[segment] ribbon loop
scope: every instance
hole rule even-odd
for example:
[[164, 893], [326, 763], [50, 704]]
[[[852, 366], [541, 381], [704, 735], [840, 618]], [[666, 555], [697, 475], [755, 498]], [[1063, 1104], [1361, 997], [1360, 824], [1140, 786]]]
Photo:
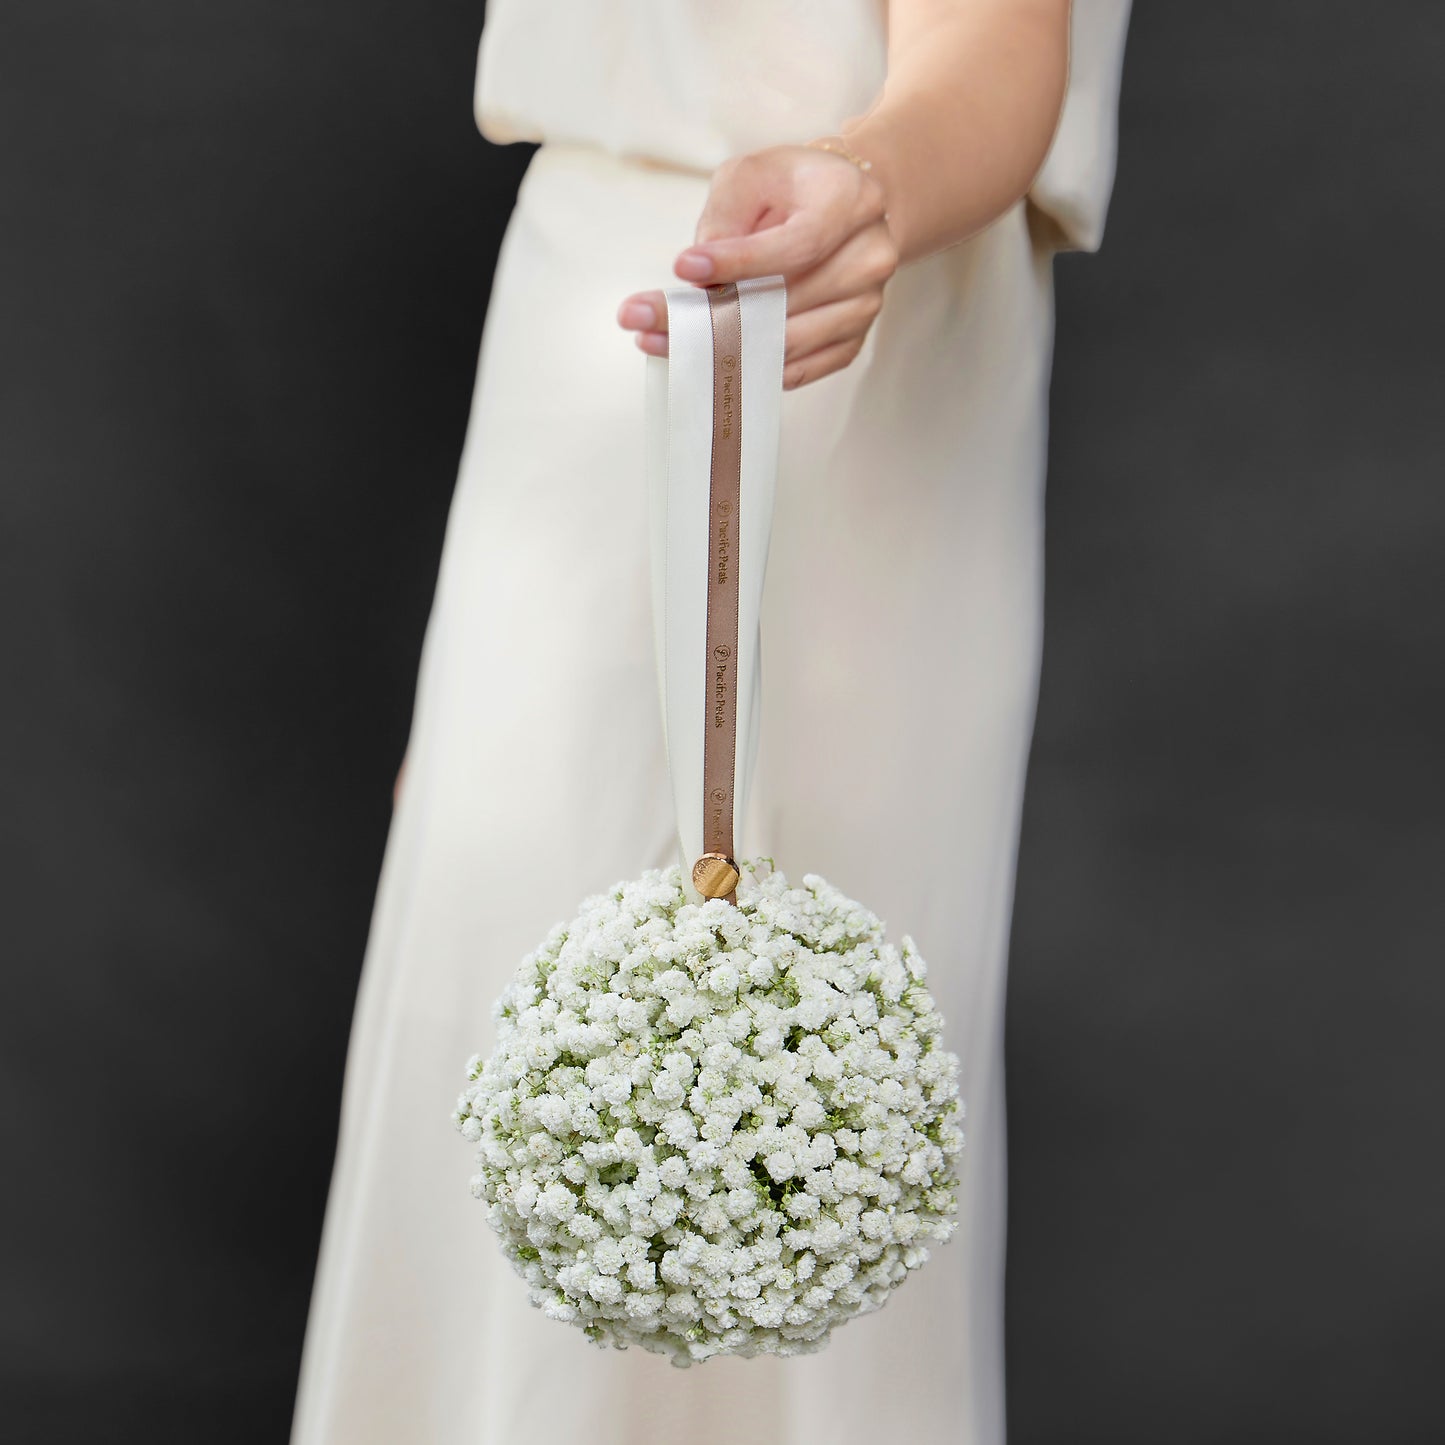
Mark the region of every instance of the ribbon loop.
[[760, 722], [760, 609], [776, 487], [786, 306], [784, 279], [773, 275], [709, 287], [668, 287], [669, 357], [647, 357], [646, 421], [654, 631], [664, 729], [681, 860], [699, 896], [735, 897], [737, 824], [745, 810]]

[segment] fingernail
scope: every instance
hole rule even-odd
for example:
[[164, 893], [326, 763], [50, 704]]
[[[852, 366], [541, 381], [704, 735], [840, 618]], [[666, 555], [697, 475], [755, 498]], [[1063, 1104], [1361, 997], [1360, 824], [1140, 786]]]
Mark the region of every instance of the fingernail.
[[653, 329], [658, 322], [653, 304], [643, 301], [633, 300], [624, 304], [619, 311], [619, 321], [625, 327], [633, 329]]
[[689, 249], [680, 254], [675, 265], [675, 272], [684, 279], [695, 280], [705, 280], [713, 274], [715, 268], [713, 260], [706, 252], [694, 249]]

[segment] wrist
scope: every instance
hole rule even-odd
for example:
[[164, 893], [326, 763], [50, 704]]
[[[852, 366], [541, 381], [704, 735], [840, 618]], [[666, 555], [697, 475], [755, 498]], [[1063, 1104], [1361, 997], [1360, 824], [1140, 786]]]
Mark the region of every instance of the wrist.
[[866, 183], [877, 197], [885, 227], [891, 224], [888, 191], [871, 158], [858, 152], [841, 132], [835, 132], [813, 138], [805, 143], [808, 147], [824, 150], [849, 162], [866, 178]]
[[903, 171], [887, 115], [876, 107], [866, 115], [845, 122], [839, 127], [838, 140], [861, 160], [867, 162], [867, 175], [879, 190], [886, 224], [902, 263], [911, 260], [907, 242], [908, 210]]

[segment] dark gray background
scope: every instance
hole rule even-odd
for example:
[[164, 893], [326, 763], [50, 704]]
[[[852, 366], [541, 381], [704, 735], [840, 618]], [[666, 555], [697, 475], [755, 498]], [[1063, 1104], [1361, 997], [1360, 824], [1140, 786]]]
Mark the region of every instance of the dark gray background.
[[[481, 5], [450, 0], [11, 0], [0, 13], [0, 747], [4, 1291], [2, 1433], [13, 1441], [284, 1442], [321, 1220], [353, 997], [497, 244], [528, 148], [491, 149], [474, 132], [469, 102]], [[1438, 1360], [1442, 1249], [1438, 1052], [1442, 1035], [1442, 454], [1439, 268], [1445, 23], [1434, 0], [1144, 4], [1128, 44], [1118, 187], [1102, 254], [1061, 260], [1050, 497], [1047, 654], [1021, 861], [1008, 1032], [1012, 1183], [1008, 1350], [1014, 1445], [1426, 1442], [1445, 1438]]]

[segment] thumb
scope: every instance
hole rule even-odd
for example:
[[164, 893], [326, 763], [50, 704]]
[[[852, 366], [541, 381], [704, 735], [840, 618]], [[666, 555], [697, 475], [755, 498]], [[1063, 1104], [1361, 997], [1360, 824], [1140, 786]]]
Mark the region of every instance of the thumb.
[[782, 219], [781, 191], [782, 179], [754, 155], [729, 163], [725, 163], [715, 171], [695, 232], [694, 244], [703, 244], [720, 238], [747, 235], [760, 226]]

